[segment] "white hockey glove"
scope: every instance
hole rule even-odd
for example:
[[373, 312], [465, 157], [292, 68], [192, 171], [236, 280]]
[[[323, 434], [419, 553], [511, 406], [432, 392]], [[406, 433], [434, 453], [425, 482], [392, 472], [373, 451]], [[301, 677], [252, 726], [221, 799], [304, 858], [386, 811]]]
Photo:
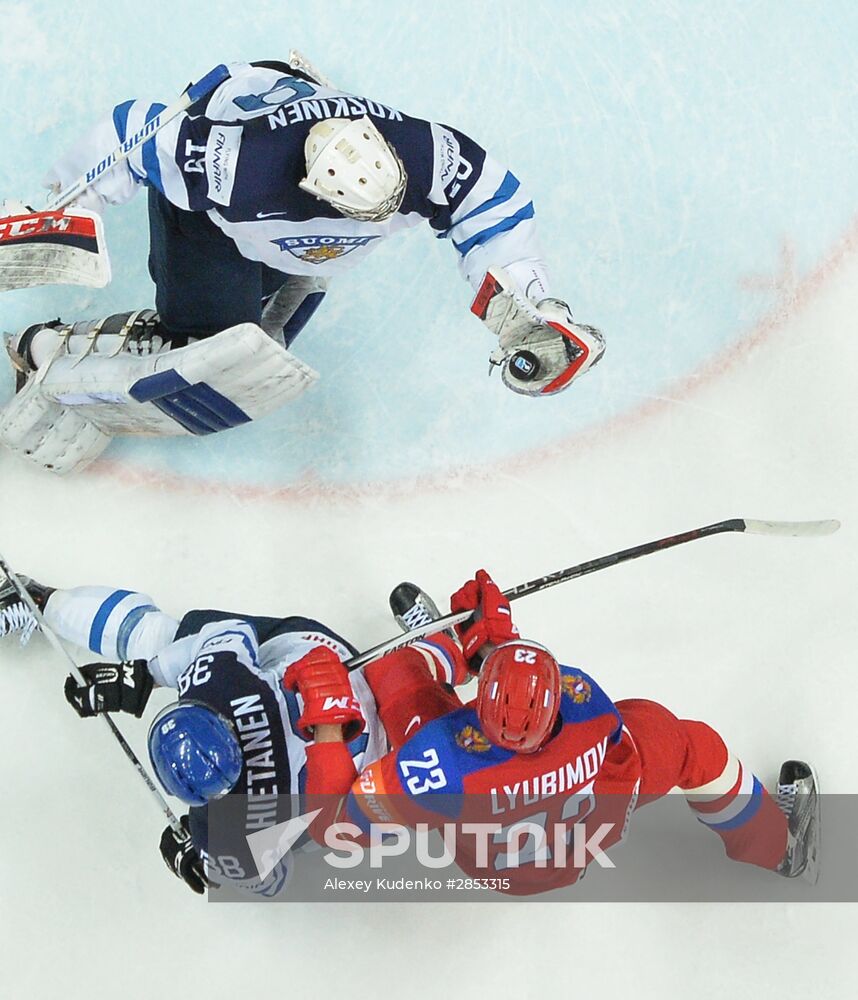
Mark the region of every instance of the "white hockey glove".
[[15, 199], [4, 199], [0, 205], [0, 218], [4, 218], [18, 216], [24, 216], [32, 214], [34, 210], [20, 201]]
[[[48, 188], [52, 197], [74, 182], [107, 152], [118, 146], [119, 140], [111, 115], [100, 122], [72, 148], [56, 161], [42, 180], [42, 185]], [[106, 206], [122, 204], [130, 200], [143, 184], [133, 174], [126, 159], [103, 171], [102, 175], [88, 188], [80, 194], [73, 204], [101, 214]]]
[[531, 396], [551, 395], [561, 391], [598, 362], [605, 350], [604, 336], [595, 327], [574, 323], [568, 304], [558, 299], [546, 298], [536, 304], [527, 298], [507, 272], [500, 268], [491, 268], [487, 273], [470, 309], [498, 336], [499, 346], [490, 357], [490, 364], [500, 366], [503, 383], [514, 392]]

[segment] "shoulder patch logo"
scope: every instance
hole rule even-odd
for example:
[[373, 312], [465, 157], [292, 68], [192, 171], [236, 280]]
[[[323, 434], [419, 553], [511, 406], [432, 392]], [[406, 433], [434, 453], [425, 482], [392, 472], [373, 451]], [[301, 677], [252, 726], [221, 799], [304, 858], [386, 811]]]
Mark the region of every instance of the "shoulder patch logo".
[[592, 692], [590, 683], [579, 675], [563, 675], [562, 682], [563, 691], [577, 704], [582, 704], [590, 701]]
[[469, 725], [463, 728], [455, 737], [457, 745], [468, 752], [473, 753], [480, 753], [488, 751], [492, 747], [490, 743], [483, 733], [473, 726]]

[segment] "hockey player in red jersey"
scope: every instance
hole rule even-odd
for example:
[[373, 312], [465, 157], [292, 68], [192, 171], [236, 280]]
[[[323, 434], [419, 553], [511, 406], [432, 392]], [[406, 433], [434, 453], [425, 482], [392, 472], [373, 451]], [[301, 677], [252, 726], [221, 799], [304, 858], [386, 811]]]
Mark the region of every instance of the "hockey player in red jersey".
[[[588, 863], [625, 837], [633, 811], [679, 787], [699, 820], [719, 835], [730, 858], [814, 882], [817, 875], [818, 797], [812, 768], [800, 761], [786, 761], [781, 770], [777, 803], [707, 724], [678, 718], [656, 702], [634, 699], [615, 702], [583, 671], [560, 665], [547, 649], [518, 635], [505, 597], [484, 570], [452, 597], [452, 611], [473, 610], [472, 619], [458, 628], [460, 643], [443, 633], [393, 652], [365, 669], [391, 749], [358, 775], [331, 710], [349, 690], [345, 668], [323, 649], [313, 651], [287, 669], [283, 686], [302, 695], [305, 710], [300, 721], [316, 739], [308, 749], [307, 794], [328, 803], [313, 832], [321, 840], [330, 822], [350, 822], [366, 832], [372, 822], [425, 823], [438, 828], [452, 820], [457, 824], [456, 862], [470, 875], [482, 878], [508, 877], [512, 893], [529, 894], [575, 883]], [[421, 614], [438, 615], [420, 589], [403, 583], [412, 606], [398, 617], [412, 628]], [[508, 850], [510, 829], [519, 824], [547, 835], [523, 847], [512, 865]], [[477, 698], [463, 705], [451, 686], [465, 682], [470, 671], [479, 673]], [[496, 835], [481, 842], [464, 834], [464, 823], [494, 822]]]

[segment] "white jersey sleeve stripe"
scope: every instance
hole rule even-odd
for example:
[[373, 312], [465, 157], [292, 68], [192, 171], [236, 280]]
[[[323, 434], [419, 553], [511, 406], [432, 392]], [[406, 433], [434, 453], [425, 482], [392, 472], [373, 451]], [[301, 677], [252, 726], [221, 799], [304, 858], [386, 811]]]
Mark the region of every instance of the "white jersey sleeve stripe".
[[159, 611], [153, 604], [142, 604], [135, 607], [125, 615], [116, 632], [116, 652], [120, 661], [125, 661], [129, 659], [129, 642], [134, 632], [148, 614]]
[[533, 205], [524, 191], [512, 196], [502, 203], [502, 209], [496, 207], [483, 213], [473, 215], [466, 220], [455, 225], [450, 231], [452, 242], [460, 254], [464, 255], [476, 246], [487, 242], [499, 234], [515, 227], [520, 221], [533, 217]]
[[474, 217], [495, 207], [509, 200], [513, 196], [520, 186], [520, 181], [508, 170], [502, 182], [493, 196], [456, 221], [454, 225], [458, 226]]
[[544, 267], [536, 236], [535, 222], [533, 218], [525, 218], [509, 229], [496, 235], [488, 242], [475, 244], [465, 256], [460, 258], [460, 271], [477, 291], [488, 269], [493, 266], [506, 267], [516, 261], [534, 259], [544, 273]]
[[[163, 189], [156, 137], [154, 137], [143, 144], [142, 151], [142, 162], [147, 178], [157, 189], [163, 193]], [[145, 116], [145, 123], [147, 124], [167, 107], [162, 104], [152, 103]]]
[[533, 202], [529, 202], [513, 214], [506, 217], [489, 227], [481, 230], [474, 235], [458, 243], [453, 240], [454, 245], [462, 257], [466, 256], [474, 247], [484, 245], [496, 236], [513, 229], [521, 222], [533, 218], [534, 214]]
[[[187, 189], [176, 159], [176, 150], [179, 132], [186, 116], [181, 115], [166, 125], [152, 138], [133, 151], [126, 161], [131, 175], [139, 182], [144, 182], [154, 187], [178, 207], [186, 210], [190, 208]], [[126, 135], [138, 132], [164, 108], [163, 104], [134, 101], [127, 110], [120, 111], [121, 105], [114, 109], [114, 122], [118, 129], [124, 126]]]
[[158, 609], [147, 595], [113, 588], [88, 586], [56, 591], [46, 605], [45, 613], [48, 623], [63, 639], [115, 661], [127, 659], [149, 659], [172, 643], [178, 627], [176, 620]]

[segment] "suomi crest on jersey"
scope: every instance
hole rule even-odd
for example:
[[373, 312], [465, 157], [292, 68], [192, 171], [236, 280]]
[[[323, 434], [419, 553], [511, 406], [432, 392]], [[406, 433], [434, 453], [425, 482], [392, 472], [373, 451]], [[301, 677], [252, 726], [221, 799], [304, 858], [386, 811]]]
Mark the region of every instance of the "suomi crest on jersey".
[[308, 236], [279, 238], [271, 241], [283, 251], [287, 251], [300, 260], [313, 264], [319, 264], [342, 257], [359, 247], [365, 246], [372, 241], [381, 237], [370, 235], [364, 236], [310, 235]]

